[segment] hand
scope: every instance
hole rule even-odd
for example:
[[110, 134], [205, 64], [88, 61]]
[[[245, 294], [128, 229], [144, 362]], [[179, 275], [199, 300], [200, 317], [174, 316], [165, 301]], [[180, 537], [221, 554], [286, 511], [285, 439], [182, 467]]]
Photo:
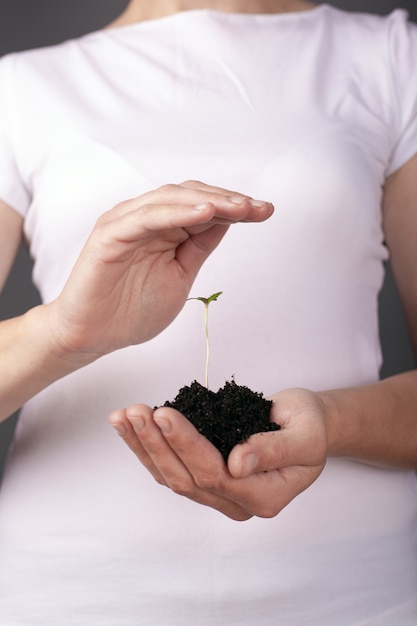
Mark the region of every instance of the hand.
[[324, 405], [317, 395], [305, 389], [291, 389], [276, 394], [273, 398], [272, 419], [281, 425], [281, 430], [253, 435], [246, 443], [237, 445], [231, 452], [226, 466], [220, 453], [205, 437], [200, 434], [185, 417], [173, 409], [162, 407], [154, 411], [146, 405], [134, 405], [125, 410], [119, 410], [112, 413], [109, 419], [130, 448], [158, 482], [171, 488], [174, 492], [211, 507], [236, 520], [246, 520], [253, 516], [274, 517], [295, 497], [308, 487], [317, 479], [325, 465], [327, 452], [327, 439]]
[[83, 249], [60, 296], [49, 305], [49, 327], [54, 343], [62, 353], [89, 361], [119, 348], [147, 341], [165, 328], [176, 316], [183, 306], [195, 277], [204, 261], [220, 242], [230, 224], [240, 221], [263, 221], [272, 214], [273, 208], [270, 203], [253, 201], [245, 195], [196, 182], [190, 181], [177, 185], [167, 185], [137, 198], [123, 202], [101, 216]]

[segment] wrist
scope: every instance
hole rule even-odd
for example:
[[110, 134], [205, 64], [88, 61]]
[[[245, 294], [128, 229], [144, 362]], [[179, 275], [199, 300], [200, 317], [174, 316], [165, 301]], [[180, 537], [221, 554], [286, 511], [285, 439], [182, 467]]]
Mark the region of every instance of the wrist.
[[48, 305], [38, 305], [21, 316], [3, 321], [0, 325], [0, 422], [18, 409], [28, 400], [51, 384], [94, 360], [91, 355], [79, 354], [69, 354], [56, 340], [54, 331], [50, 323]]
[[37, 360], [42, 367], [47, 377], [56, 380], [94, 361], [98, 357], [80, 347], [73, 346], [66, 340], [65, 335], [55, 322], [54, 302], [50, 304], [43, 304], [33, 308], [23, 315], [21, 319], [21, 333], [23, 337], [31, 337], [30, 344], [33, 347], [31, 351], [33, 358]]
[[333, 457], [342, 457], [349, 456], [349, 442], [354, 438], [354, 424], [352, 419], [347, 424], [343, 417], [343, 411], [340, 402], [340, 398], [337, 391], [322, 391], [317, 393], [322, 402], [324, 407], [326, 428], [327, 432], [328, 452], [328, 456]]

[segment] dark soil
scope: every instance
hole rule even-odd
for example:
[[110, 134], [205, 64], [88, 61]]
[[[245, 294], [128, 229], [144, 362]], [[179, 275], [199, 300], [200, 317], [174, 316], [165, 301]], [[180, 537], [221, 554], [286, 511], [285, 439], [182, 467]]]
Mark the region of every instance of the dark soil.
[[270, 421], [270, 410], [273, 402], [264, 398], [263, 394], [252, 391], [247, 387], [237, 385], [233, 380], [227, 383], [216, 393], [206, 388], [196, 381], [180, 390], [174, 401], [167, 401], [164, 405], [178, 410], [220, 451], [226, 462], [229, 454], [234, 446], [247, 440], [252, 434], [280, 429], [280, 425]]

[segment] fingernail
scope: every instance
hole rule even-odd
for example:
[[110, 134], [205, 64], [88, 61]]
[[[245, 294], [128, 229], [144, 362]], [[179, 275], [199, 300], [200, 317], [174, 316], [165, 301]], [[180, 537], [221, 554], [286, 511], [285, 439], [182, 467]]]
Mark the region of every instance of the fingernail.
[[228, 198], [228, 200], [234, 204], [238, 204], [239, 205], [246, 200], [248, 200], [248, 198], [247, 197], [237, 196], [233, 196]]
[[241, 204], [245, 201], [247, 201], [254, 207], [258, 208], [270, 203], [266, 201], [262, 201], [254, 199], [249, 197], [245, 197], [233, 196], [234, 197], [229, 197], [229, 199], [232, 203], [240, 205]]
[[242, 473], [245, 475], [249, 475], [257, 468], [258, 464], [258, 460], [257, 456], [253, 453], [249, 453], [245, 458], [242, 464]]
[[258, 208], [267, 204], [269, 204], [269, 203], [265, 201], [261, 201], [253, 199], [250, 199], [249, 201], [252, 206]]
[[161, 417], [154, 417], [154, 419], [156, 423], [164, 435], [165, 434], [169, 434], [171, 431], [171, 424], [169, 420], [165, 418]]
[[134, 415], [136, 416], [128, 416], [132, 424], [135, 431], [139, 432], [143, 430], [145, 426], [145, 421], [142, 416], [138, 415]]
[[112, 424], [113, 427], [120, 436], [122, 437], [126, 436], [127, 432], [126, 427], [120, 424], [114, 425], [116, 424]]
[[202, 211], [206, 209], [209, 203], [202, 203], [193, 206], [194, 210], [198, 211]]

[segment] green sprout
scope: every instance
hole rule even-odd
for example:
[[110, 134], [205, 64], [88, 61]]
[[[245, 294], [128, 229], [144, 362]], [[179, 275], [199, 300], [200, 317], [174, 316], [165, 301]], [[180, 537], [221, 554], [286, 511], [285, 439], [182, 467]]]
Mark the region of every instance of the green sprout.
[[204, 303], [205, 309], [205, 325], [206, 347], [206, 353], [205, 376], [205, 380], [206, 388], [209, 389], [208, 373], [209, 369], [210, 351], [209, 335], [208, 326], [208, 312], [210, 303], [217, 300], [218, 298], [223, 292], [220, 291], [211, 295], [207, 298], [201, 297], [188, 298], [188, 300], [198, 300]]

